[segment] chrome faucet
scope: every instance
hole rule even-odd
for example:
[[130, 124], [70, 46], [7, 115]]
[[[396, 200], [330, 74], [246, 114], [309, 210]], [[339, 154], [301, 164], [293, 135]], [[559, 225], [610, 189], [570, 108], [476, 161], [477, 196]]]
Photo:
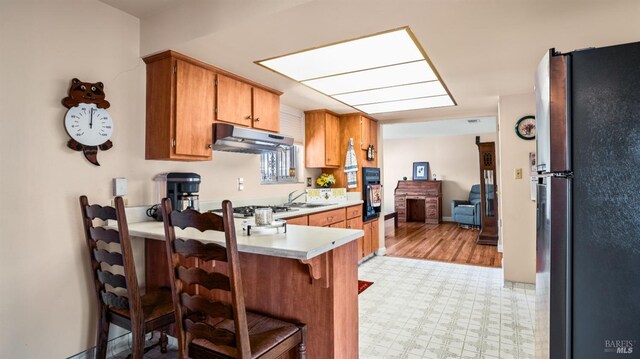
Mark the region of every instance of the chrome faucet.
[[293, 201], [302, 196], [306, 194], [306, 191], [304, 191], [298, 195], [294, 197], [291, 196], [297, 192], [297, 190], [294, 191], [288, 194], [288, 200], [287, 205], [291, 206], [290, 205], [294, 202]]

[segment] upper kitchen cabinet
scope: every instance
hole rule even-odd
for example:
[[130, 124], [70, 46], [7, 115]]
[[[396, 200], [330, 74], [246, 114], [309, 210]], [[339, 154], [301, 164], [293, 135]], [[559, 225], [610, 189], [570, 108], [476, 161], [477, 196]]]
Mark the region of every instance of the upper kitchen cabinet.
[[248, 127], [252, 126], [252, 86], [248, 84], [226, 76], [218, 74], [216, 80], [217, 87], [216, 98], [216, 120], [240, 125]]
[[273, 92], [253, 85], [229, 76], [218, 74], [216, 81], [217, 85], [216, 98], [216, 121], [228, 122], [247, 127], [251, 127], [272, 132], [279, 132], [280, 124], [279, 118], [280, 106], [280, 93]]
[[[356, 151], [359, 164], [362, 167], [377, 167], [377, 163], [378, 137], [377, 139], [378, 124], [376, 120], [367, 117], [360, 113], [353, 113], [341, 115], [341, 133], [343, 137], [342, 142], [345, 147], [350, 137], [354, 139], [354, 149], [357, 150], [358, 146], [363, 151]], [[370, 145], [373, 145], [374, 153], [374, 158], [372, 161], [368, 161], [366, 151]]]
[[281, 92], [264, 86], [188, 56], [170, 50], [144, 58], [147, 65], [146, 132], [146, 159], [163, 160], [182, 160], [187, 161], [212, 160], [212, 124], [216, 121], [222, 121], [273, 132], [279, 132], [279, 109]]
[[253, 115], [252, 119], [254, 128], [269, 131], [276, 132], [280, 132], [280, 96], [274, 93], [254, 86], [252, 90], [253, 100]]
[[163, 53], [143, 59], [147, 64], [146, 109], [146, 129], [145, 158], [159, 160], [210, 160], [212, 156], [210, 145], [212, 141], [212, 128], [214, 108], [215, 84], [215, 73], [187, 59], [168, 53]]
[[340, 121], [337, 115], [325, 110], [305, 111], [305, 145], [306, 149], [305, 164], [306, 168], [326, 168], [337, 167], [341, 166], [340, 153]]
[[[340, 126], [335, 130], [321, 132], [318, 127], [321, 122], [317, 119], [322, 118], [320, 114], [328, 113], [326, 109], [306, 112], [306, 116], [307, 120], [306, 124], [307, 152], [307, 167], [317, 167], [328, 168], [327, 172], [334, 175], [337, 187], [347, 187], [347, 179], [344, 169], [346, 154], [350, 138], [354, 140], [354, 148], [358, 165], [358, 174], [356, 177], [357, 185], [353, 188], [349, 188], [348, 191], [361, 191], [361, 183], [362, 181], [360, 173], [362, 167], [377, 167], [378, 129], [378, 125], [377, 121], [366, 116], [361, 113], [353, 113], [340, 115], [336, 122]], [[320, 140], [330, 136], [335, 136], [330, 139], [337, 144], [337, 153], [331, 156], [338, 156], [338, 165], [316, 165], [312, 160], [320, 158], [322, 152], [322, 148], [310, 148], [309, 141], [313, 140], [318, 142], [313, 142], [315, 146], [320, 146], [323, 142]], [[374, 151], [374, 160], [367, 160], [367, 150], [369, 145], [373, 145]], [[312, 162], [315, 166], [308, 166]]]
[[360, 148], [363, 150], [368, 150], [369, 145], [373, 145], [375, 150], [377, 151], [377, 134], [378, 126], [377, 121], [369, 118], [365, 116], [359, 115], [360, 119], [361, 136], [360, 137]]

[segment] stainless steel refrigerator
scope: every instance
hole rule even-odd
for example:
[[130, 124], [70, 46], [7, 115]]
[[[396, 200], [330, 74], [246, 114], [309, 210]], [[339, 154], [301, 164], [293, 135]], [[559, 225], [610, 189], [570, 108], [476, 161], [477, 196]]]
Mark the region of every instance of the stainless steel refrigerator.
[[581, 50], [563, 54], [550, 50], [538, 66], [536, 77], [537, 165], [537, 205], [536, 358], [570, 358], [579, 359], [602, 358], [640, 358], [640, 43]]

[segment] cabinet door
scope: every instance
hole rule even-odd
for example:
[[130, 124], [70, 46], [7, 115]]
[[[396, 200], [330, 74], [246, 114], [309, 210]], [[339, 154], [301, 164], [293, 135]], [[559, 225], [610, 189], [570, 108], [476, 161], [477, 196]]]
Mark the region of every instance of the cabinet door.
[[248, 127], [252, 126], [252, 86], [248, 84], [223, 75], [217, 74], [216, 105], [216, 120], [232, 123]]
[[376, 219], [371, 222], [371, 245], [372, 253], [373, 253], [379, 249], [379, 221]]
[[363, 116], [361, 116], [360, 125], [361, 123], [361, 131], [360, 146], [362, 150], [367, 150], [368, 147], [371, 142], [370, 141], [370, 136], [371, 132], [370, 125], [371, 127], [370, 121], [371, 120]]
[[279, 132], [280, 128], [280, 96], [268, 91], [254, 87], [253, 90], [253, 128], [274, 132]]
[[175, 130], [175, 154], [180, 155], [206, 157], [211, 158], [212, 150], [208, 147], [212, 142], [212, 128], [214, 108], [215, 78], [214, 73], [208, 70], [181, 60], [176, 60], [176, 107]]
[[363, 224], [362, 217], [357, 217], [359, 218], [352, 218], [347, 220], [346, 224], [346, 228], [351, 229], [363, 229]]
[[326, 166], [340, 166], [341, 163], [340, 154], [342, 152], [339, 145], [340, 143], [340, 125], [338, 117], [327, 113], [325, 119], [325, 160]]
[[325, 150], [325, 114], [320, 112], [315, 111], [305, 113], [305, 167], [310, 168], [323, 168], [325, 164], [324, 162]]
[[346, 217], [347, 219], [356, 218], [360, 218], [361, 221], [362, 219], [362, 206], [363, 205], [359, 204], [358, 205], [352, 206], [346, 208]]
[[369, 137], [369, 141], [374, 147], [374, 160], [368, 163], [373, 167], [377, 167], [378, 157], [379, 153], [378, 152], [378, 135], [377, 133], [378, 129], [378, 125], [377, 121], [371, 120], [369, 120], [369, 130], [370, 135]]
[[297, 217], [291, 218], [286, 218], [286, 220], [287, 224], [298, 225], [302, 225], [307, 226], [308, 224], [308, 216], [301, 216]]
[[366, 222], [368, 223], [364, 223], [364, 227], [363, 248], [363, 256], [367, 256], [372, 253], [371, 241], [372, 233], [372, 222]]
[[364, 255], [363, 254], [363, 250], [364, 244], [363, 246], [364, 241], [364, 237], [361, 237], [357, 239], [357, 248], [358, 260], [362, 259]]

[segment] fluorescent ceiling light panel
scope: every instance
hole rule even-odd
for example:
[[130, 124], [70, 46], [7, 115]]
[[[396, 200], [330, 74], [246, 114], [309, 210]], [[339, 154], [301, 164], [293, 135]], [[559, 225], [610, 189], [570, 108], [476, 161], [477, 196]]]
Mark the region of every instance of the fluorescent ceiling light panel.
[[397, 86], [365, 91], [353, 92], [344, 94], [334, 95], [333, 97], [345, 103], [353, 104], [356, 106], [366, 104], [385, 102], [409, 99], [442, 95], [446, 95], [447, 92], [439, 81], [432, 81], [421, 83]]
[[409, 28], [405, 27], [365, 37], [256, 62], [258, 64], [290, 78], [352, 107], [368, 113], [380, 113], [432, 107], [452, 106], [456, 104]]
[[373, 104], [354, 106], [355, 107], [363, 112], [373, 114], [378, 113], [393, 112], [427, 108], [443, 107], [448, 106], [453, 106], [454, 104], [450, 97], [448, 95], [439, 96], [422, 98], [406, 100], [387, 102]]
[[327, 46], [269, 60], [262, 61], [261, 64], [285, 75], [295, 80], [300, 81], [321, 77], [379, 67], [425, 59], [404, 28], [395, 31], [373, 36]]
[[319, 91], [332, 96], [337, 94], [395, 86], [425, 81], [432, 81], [438, 79], [425, 60], [421, 61], [384, 67], [321, 78], [302, 82], [304, 84]]

